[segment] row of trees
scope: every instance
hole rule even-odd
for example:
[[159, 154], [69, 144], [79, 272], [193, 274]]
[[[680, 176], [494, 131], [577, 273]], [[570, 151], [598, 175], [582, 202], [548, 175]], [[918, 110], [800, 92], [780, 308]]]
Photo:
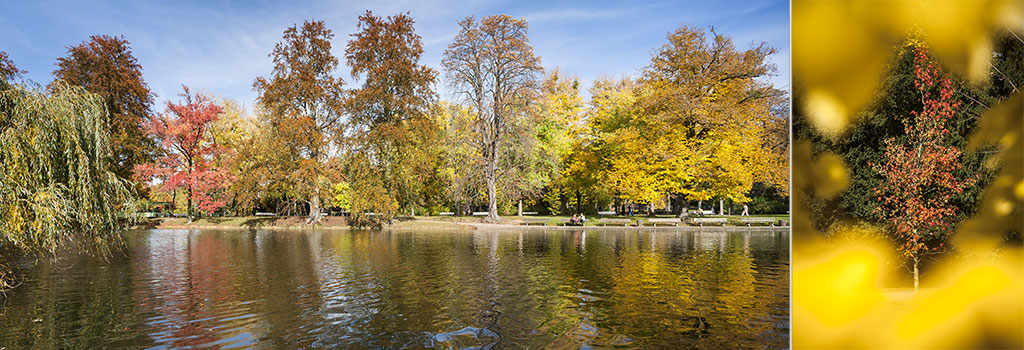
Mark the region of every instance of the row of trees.
[[[98, 96], [107, 112], [102, 121], [111, 134], [111, 169], [120, 179], [132, 179], [140, 196], [177, 203], [180, 191], [191, 219], [195, 206], [203, 213], [225, 212], [241, 216], [258, 210], [307, 215], [310, 223], [319, 221], [326, 208], [351, 212], [350, 221], [359, 226], [381, 226], [400, 213], [487, 210], [492, 221], [518, 207], [553, 213], [590, 212], [610, 208], [663, 206], [678, 214], [692, 201], [719, 199], [747, 203], [753, 195], [771, 194], [784, 204], [788, 186], [787, 97], [765, 81], [776, 69], [765, 59], [776, 51], [763, 43], [742, 51], [728, 37], [687, 25], [674, 31], [637, 78], [603, 78], [595, 81], [586, 102], [578, 79], [553, 68], [546, 73], [530, 44], [527, 21], [503, 15], [465, 19], [443, 57], [441, 73], [420, 63], [423, 47], [409, 14], [380, 17], [368, 11], [359, 18], [358, 31], [349, 37], [343, 58], [355, 87], [338, 74], [342, 61], [331, 53], [334, 35], [323, 21], [311, 21], [288, 28], [270, 55], [275, 66], [269, 75], [254, 80], [258, 98], [251, 118], [238, 103], [184, 89], [180, 102], [168, 102], [164, 114], [153, 113], [153, 97], [124, 37], [97, 36], [68, 50], [68, 56], [58, 60], [54, 84], [79, 85]], [[453, 93], [453, 101], [442, 101], [435, 89], [442, 77]]]

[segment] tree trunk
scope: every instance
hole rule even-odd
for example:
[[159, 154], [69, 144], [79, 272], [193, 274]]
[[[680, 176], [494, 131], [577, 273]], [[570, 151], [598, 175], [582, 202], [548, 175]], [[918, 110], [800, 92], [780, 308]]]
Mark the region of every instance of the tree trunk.
[[582, 203], [581, 192], [578, 190], [576, 190], [576, 209], [575, 209], [577, 213], [582, 213]]
[[487, 172], [487, 176], [486, 182], [488, 193], [488, 214], [485, 221], [492, 222], [496, 222], [500, 221], [500, 217], [497, 215], [496, 196], [496, 184], [495, 171], [492, 163], [492, 168]]
[[309, 205], [310, 203], [310, 208], [309, 215], [307, 220], [307, 224], [315, 224], [321, 222], [321, 205], [320, 201], [319, 194], [315, 193], [310, 198]]
[[188, 189], [187, 202], [187, 223], [190, 224], [193, 222], [192, 195], [192, 189], [190, 185]]
[[172, 194], [171, 211], [170, 216], [173, 217], [177, 207], [176, 206], [176, 200], [177, 190], [176, 187], [173, 191], [172, 189]]
[[698, 211], [702, 211], [700, 212], [703, 213], [702, 206], [702, 200], [698, 200], [697, 207], [698, 207]]
[[682, 218], [686, 218], [688, 215], [688, 207], [689, 203], [687, 199], [682, 199], [681, 204], [679, 217]]
[[518, 216], [522, 217], [521, 216], [523, 215], [522, 204], [522, 200], [519, 200], [518, 205]]
[[720, 198], [719, 209], [719, 215], [725, 215], [724, 202], [724, 200]]

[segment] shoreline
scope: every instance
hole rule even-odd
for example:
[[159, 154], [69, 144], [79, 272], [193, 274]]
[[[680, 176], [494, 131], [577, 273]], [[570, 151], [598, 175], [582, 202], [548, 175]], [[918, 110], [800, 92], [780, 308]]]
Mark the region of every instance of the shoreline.
[[[415, 218], [397, 221], [391, 225], [385, 226], [380, 230], [443, 229], [472, 230], [483, 229], [499, 229], [522, 230], [540, 229], [575, 230], [623, 230], [664, 231], [668, 230], [681, 231], [790, 231], [791, 226], [694, 226], [683, 224], [676, 226], [663, 225], [659, 226], [622, 226], [618, 225], [606, 226], [589, 225], [579, 226], [527, 225], [516, 222], [489, 223], [466, 221], [446, 221]], [[307, 225], [301, 217], [248, 218], [243, 217], [233, 217], [229, 218], [202, 218], [192, 224], [178, 223], [173, 221], [185, 221], [181, 218], [163, 218], [149, 219], [128, 229], [133, 230], [191, 230], [195, 229], [212, 230], [278, 230], [282, 231], [299, 230], [356, 230], [344, 223], [344, 218], [328, 217], [321, 224]], [[208, 219], [215, 219], [210, 223]]]

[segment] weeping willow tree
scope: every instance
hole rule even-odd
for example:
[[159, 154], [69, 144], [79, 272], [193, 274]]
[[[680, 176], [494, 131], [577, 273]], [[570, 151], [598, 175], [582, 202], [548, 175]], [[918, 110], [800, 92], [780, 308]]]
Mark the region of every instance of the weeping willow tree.
[[111, 155], [104, 119], [106, 111], [101, 98], [78, 87], [58, 86], [47, 92], [38, 87], [11, 84], [0, 76], [0, 290], [10, 288], [13, 277], [11, 262], [15, 256], [55, 256], [58, 251], [66, 249], [106, 256], [123, 245], [122, 233], [135, 219], [135, 195], [128, 181], [115, 176], [110, 167]]

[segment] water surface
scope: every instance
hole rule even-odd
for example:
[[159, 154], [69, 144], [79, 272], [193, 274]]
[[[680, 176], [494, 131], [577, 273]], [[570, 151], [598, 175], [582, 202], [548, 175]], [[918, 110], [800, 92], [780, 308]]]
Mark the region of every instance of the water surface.
[[44, 262], [22, 273], [25, 282], [0, 301], [0, 348], [433, 348], [572, 348], [601, 347], [748, 348], [787, 348], [789, 340], [789, 243], [786, 231], [694, 231], [617, 229], [576, 231], [535, 229], [496, 231], [254, 231], [156, 230], [132, 234], [128, 255], [107, 262], [70, 256], [55, 263]]

